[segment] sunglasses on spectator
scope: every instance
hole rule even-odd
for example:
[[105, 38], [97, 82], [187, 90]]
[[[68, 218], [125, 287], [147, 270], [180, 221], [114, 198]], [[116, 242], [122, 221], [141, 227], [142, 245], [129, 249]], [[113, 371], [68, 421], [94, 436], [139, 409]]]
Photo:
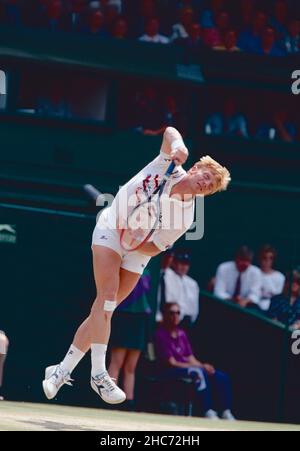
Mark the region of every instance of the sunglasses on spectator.
[[170, 310], [169, 313], [171, 315], [180, 315], [180, 311], [176, 310], [178, 311], [174, 311]]

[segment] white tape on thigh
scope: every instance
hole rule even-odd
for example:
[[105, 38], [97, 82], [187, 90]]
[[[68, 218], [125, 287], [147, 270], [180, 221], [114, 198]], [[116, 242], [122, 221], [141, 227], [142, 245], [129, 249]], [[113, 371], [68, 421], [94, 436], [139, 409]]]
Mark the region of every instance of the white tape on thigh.
[[107, 299], [104, 303], [104, 311], [109, 312], [113, 312], [117, 307], [117, 302], [113, 301], [109, 301]]

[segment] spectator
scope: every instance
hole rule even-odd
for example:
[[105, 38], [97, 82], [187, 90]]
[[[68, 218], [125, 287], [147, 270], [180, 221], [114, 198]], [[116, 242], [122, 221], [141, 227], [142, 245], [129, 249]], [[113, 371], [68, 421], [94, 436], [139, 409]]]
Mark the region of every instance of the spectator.
[[52, 31], [56, 31], [61, 30], [64, 28], [63, 17], [63, 5], [61, 0], [49, 0], [49, 1], [46, 6], [46, 15], [45, 19], [46, 23], [46, 28], [50, 29]]
[[223, 113], [219, 112], [214, 113], [208, 117], [205, 123], [205, 134], [210, 135], [219, 135], [238, 136], [248, 138], [247, 120], [244, 115], [238, 112], [236, 103], [233, 98], [228, 98], [224, 105], [224, 109]]
[[191, 262], [189, 253], [183, 251], [177, 250], [174, 256], [172, 267], [165, 270], [164, 282], [165, 286], [165, 291], [164, 296], [162, 293], [161, 303], [159, 304], [156, 317], [157, 321], [161, 321], [162, 317], [162, 311], [165, 303], [175, 302], [179, 304], [181, 312], [180, 320], [182, 321], [181, 325], [185, 327], [190, 328], [197, 320], [199, 313], [199, 287], [197, 282], [187, 275], [190, 269]]
[[262, 279], [260, 269], [252, 265], [253, 257], [253, 252], [248, 247], [244, 246], [236, 251], [235, 261], [226, 262], [220, 265], [217, 270], [214, 292], [215, 296], [221, 299], [230, 300], [241, 307], [255, 308], [258, 309], [259, 302], [262, 288]]
[[164, 253], [162, 254], [161, 263], [160, 275], [158, 288], [157, 301], [157, 306], [161, 306], [165, 305], [166, 301], [166, 297], [165, 278], [166, 270], [171, 268], [174, 260], [174, 252], [171, 248]]
[[72, 0], [71, 3], [68, 16], [69, 16], [70, 28], [71, 31], [81, 31], [83, 27], [83, 19], [85, 12], [87, 8], [87, 0]]
[[224, 34], [222, 44], [213, 48], [215, 50], [220, 50], [224, 51], [233, 52], [240, 51], [239, 47], [237, 47], [237, 35], [235, 30], [229, 29]]
[[209, 28], [203, 28], [202, 31], [202, 39], [205, 46], [212, 49], [221, 45], [221, 38], [220, 34], [216, 28], [215, 27], [211, 27]]
[[105, 38], [109, 36], [104, 24], [105, 20], [103, 15], [101, 11], [99, 10], [92, 10], [89, 15], [88, 22], [87, 26], [82, 29], [82, 32], [90, 35]]
[[135, 406], [134, 400], [135, 374], [136, 368], [142, 351], [146, 349], [148, 334], [148, 325], [151, 309], [148, 301], [148, 297], [150, 289], [150, 273], [146, 270], [140, 279], [137, 285], [129, 296], [120, 304], [113, 317], [112, 336], [111, 334], [110, 343], [112, 347], [111, 356], [111, 360], [109, 368], [109, 374], [118, 381], [120, 373], [123, 370], [123, 388], [126, 394], [126, 403], [124, 407], [128, 410], [134, 410]]
[[239, 6], [239, 11], [237, 21], [241, 29], [250, 29], [252, 21], [254, 14], [254, 0], [241, 0], [238, 2]]
[[156, 135], [158, 130], [164, 126], [164, 121], [162, 108], [158, 98], [158, 94], [157, 90], [153, 87], [149, 85], [143, 92], [138, 94], [137, 96], [135, 108], [136, 112], [136, 130], [144, 134], [149, 135]]
[[8, 339], [3, 331], [0, 331], [0, 401], [2, 401], [5, 399], [2, 395], [3, 376], [4, 374], [4, 365], [8, 349], [9, 343]]
[[120, 17], [118, 10], [114, 5], [107, 3], [106, 8], [105, 6], [104, 12], [105, 26], [110, 35], [112, 32], [113, 27], [116, 22]]
[[252, 20], [251, 27], [240, 33], [238, 41], [238, 46], [242, 51], [253, 53], [257, 53], [261, 46], [261, 37], [262, 33], [266, 26], [267, 22], [267, 18], [265, 13], [261, 11], [258, 11]]
[[279, 40], [283, 39], [287, 32], [288, 9], [288, 6], [285, 0], [276, 0], [274, 4], [274, 11], [272, 16], [270, 20], [270, 24], [272, 28], [276, 31], [276, 36]]
[[209, 419], [218, 419], [216, 408], [213, 402], [213, 395], [218, 395], [219, 410], [222, 418], [228, 420], [234, 420], [231, 410], [232, 406], [232, 396], [230, 382], [228, 376], [218, 371], [210, 364], [200, 362], [194, 355], [190, 342], [184, 330], [179, 327], [181, 313], [179, 305], [173, 302], [165, 305], [163, 311], [163, 322], [157, 330], [155, 334], [155, 346], [160, 376], [171, 381], [185, 377], [189, 377], [193, 379], [195, 388], [195, 401], [198, 402], [204, 416]]
[[262, 290], [260, 299], [259, 303], [259, 307], [264, 311], [269, 310], [271, 302], [271, 298], [282, 293], [284, 288], [285, 280], [285, 276], [280, 272], [273, 269], [274, 264], [276, 259], [276, 251], [272, 246], [266, 245], [260, 249], [259, 254], [259, 264], [262, 274]]
[[171, 126], [177, 128], [175, 129], [181, 130], [181, 133], [184, 137], [187, 128], [185, 115], [182, 113], [178, 105], [178, 103], [174, 95], [167, 95], [164, 99], [163, 111], [164, 123], [163, 132], [167, 126]]
[[172, 30], [172, 34], [170, 40], [172, 42], [176, 42], [187, 39], [189, 37], [190, 29], [192, 26], [194, 22], [194, 12], [192, 8], [188, 7], [184, 8], [181, 9], [179, 16], [179, 22], [173, 25]]
[[196, 23], [191, 26], [189, 30], [189, 34], [188, 38], [182, 41], [182, 45], [183, 43], [189, 55], [198, 57], [198, 52], [206, 48], [205, 47], [205, 46], [202, 39], [202, 32], [201, 28], [199, 24]]
[[256, 135], [257, 139], [275, 140], [281, 140], [287, 142], [292, 142], [296, 141], [297, 135], [297, 129], [295, 125], [288, 120], [288, 115], [287, 110], [283, 108], [274, 113], [273, 117], [273, 121], [262, 123], [258, 128]]
[[292, 274], [287, 274], [285, 286], [283, 294], [273, 297], [271, 301], [271, 305], [269, 310], [268, 315], [271, 319], [276, 320], [284, 324], [289, 326], [294, 329], [300, 329], [300, 273], [294, 270]]
[[171, 41], [167, 37], [160, 34], [159, 33], [159, 26], [160, 24], [158, 19], [154, 18], [155, 19], [150, 19], [147, 23], [145, 29], [145, 34], [140, 37], [139, 40], [143, 42], [153, 43], [158, 44], [167, 44]]
[[288, 28], [287, 32], [282, 42], [282, 46], [285, 52], [289, 54], [293, 54], [298, 53], [300, 52], [300, 19], [293, 19], [289, 21]]
[[216, 26], [220, 35], [220, 40], [223, 40], [226, 32], [230, 27], [230, 18], [229, 14], [225, 11], [220, 11], [216, 16], [215, 20]]
[[117, 39], [123, 39], [127, 38], [128, 32], [128, 26], [126, 20], [122, 18], [119, 18], [114, 25], [112, 31], [112, 36]]
[[254, 53], [261, 55], [278, 56], [283, 56], [285, 55], [285, 51], [279, 47], [279, 46], [276, 42], [275, 30], [270, 27], [266, 27], [263, 31], [258, 47], [254, 50]]
[[135, 2], [129, 0], [128, 4], [131, 3], [131, 13], [129, 14], [130, 20], [130, 28], [134, 37], [141, 35], [145, 29], [148, 22], [152, 19], [156, 19], [158, 16], [158, 12], [156, 6], [155, 0], [142, 0], [137, 3], [139, 8], [138, 15], [136, 9], [137, 7]]

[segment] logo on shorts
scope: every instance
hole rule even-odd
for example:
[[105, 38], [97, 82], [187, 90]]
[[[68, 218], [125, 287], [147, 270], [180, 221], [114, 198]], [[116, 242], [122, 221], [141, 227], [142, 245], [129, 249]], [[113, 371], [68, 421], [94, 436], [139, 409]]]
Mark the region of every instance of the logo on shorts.
[[104, 235], [103, 234], [100, 238], [100, 240], [108, 240], [108, 238]]

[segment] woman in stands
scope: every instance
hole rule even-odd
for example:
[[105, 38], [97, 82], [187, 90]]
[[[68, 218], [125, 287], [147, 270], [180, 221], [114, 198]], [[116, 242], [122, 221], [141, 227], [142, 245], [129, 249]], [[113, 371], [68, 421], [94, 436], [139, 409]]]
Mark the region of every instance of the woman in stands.
[[[64, 384], [71, 385], [71, 373], [90, 348], [91, 350], [92, 369], [91, 374], [91, 386], [104, 401], [111, 404], [117, 404], [125, 401], [126, 395], [116, 384], [106, 370], [105, 357], [110, 334], [111, 319], [115, 309], [133, 290], [150, 259], [171, 247], [192, 225], [194, 218], [194, 205], [196, 196], [207, 196], [226, 189], [231, 178], [228, 170], [209, 157], [204, 157], [187, 172], [182, 167], [188, 157], [188, 151], [179, 132], [171, 126], [165, 130], [160, 154], [120, 190], [111, 207], [104, 210], [100, 216], [93, 235], [93, 263], [97, 294], [89, 316], [78, 329], [71, 346], [62, 362], [46, 369], [43, 387], [47, 399], [53, 399]], [[161, 181], [172, 160], [177, 165], [166, 185], [162, 211], [164, 212], [165, 203], [174, 213], [174, 220], [170, 227], [156, 230], [149, 241], [135, 252], [124, 252], [120, 242], [119, 223], [126, 220], [122, 208], [134, 196], [137, 205], [140, 194], [150, 194]], [[184, 216], [181, 226], [174, 226], [176, 220]], [[125, 195], [125, 202], [119, 202]]]

